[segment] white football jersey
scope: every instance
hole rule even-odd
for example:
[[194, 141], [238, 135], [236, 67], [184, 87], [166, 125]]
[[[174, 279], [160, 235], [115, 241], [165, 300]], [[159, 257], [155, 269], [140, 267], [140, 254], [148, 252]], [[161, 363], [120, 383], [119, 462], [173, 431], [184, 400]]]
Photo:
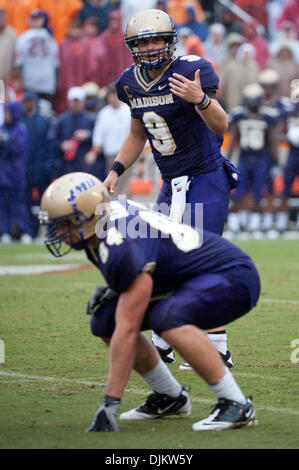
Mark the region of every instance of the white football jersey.
[[22, 66], [23, 74], [23, 81], [24, 89], [30, 90], [39, 93], [44, 93], [53, 94], [56, 89], [56, 69], [59, 65], [59, 49], [57, 43], [45, 28], [40, 28], [36, 29], [31, 29], [20, 35], [17, 39], [15, 53], [15, 61], [14, 65], [17, 67]]

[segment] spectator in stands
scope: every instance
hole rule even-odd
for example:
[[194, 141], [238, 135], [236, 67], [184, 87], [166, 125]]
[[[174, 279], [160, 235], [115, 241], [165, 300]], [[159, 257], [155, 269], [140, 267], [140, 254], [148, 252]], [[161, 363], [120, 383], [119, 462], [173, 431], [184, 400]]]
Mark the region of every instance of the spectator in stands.
[[289, 96], [289, 92], [292, 80], [299, 78], [299, 62], [295, 58], [293, 52], [292, 46], [286, 41], [278, 42], [276, 48], [272, 52], [272, 56], [267, 62], [267, 68], [273, 68], [280, 74], [279, 91], [280, 96]]
[[234, 0], [233, 4], [235, 4], [248, 14], [266, 29], [267, 27], [268, 21], [266, 5], [267, 7], [267, 0]]
[[178, 43], [176, 47], [176, 55], [197, 55], [201, 57], [205, 55], [201, 39], [195, 34], [193, 32], [190, 28], [186, 27], [181, 27], [178, 31]]
[[31, 26], [29, 30], [19, 36], [16, 43], [15, 58], [14, 67], [21, 71], [24, 90], [32, 91], [38, 94], [39, 98], [47, 101], [51, 110], [54, 97], [57, 85], [57, 77], [59, 64], [58, 51], [58, 45], [46, 28], [47, 13], [38, 10], [34, 10], [31, 15], [29, 20]]
[[88, 80], [88, 42], [84, 39], [81, 21], [76, 18], [72, 23], [67, 34], [60, 45], [59, 51], [60, 69], [58, 86], [58, 90], [56, 98], [55, 108], [58, 113], [61, 113], [65, 111], [67, 106], [67, 93], [70, 88], [74, 86], [80, 86]]
[[117, 79], [120, 74], [130, 65], [132, 64], [132, 57], [125, 43], [124, 33], [122, 29], [121, 11], [118, 9], [111, 12], [108, 16], [107, 28], [99, 37], [99, 42], [103, 45], [105, 53], [105, 76], [108, 81], [101, 86], [106, 86]]
[[24, 197], [28, 212], [30, 215], [30, 226], [28, 231], [33, 238], [37, 236], [38, 224], [37, 218], [32, 214], [32, 208], [34, 204], [39, 205], [41, 197], [46, 188], [52, 182], [53, 166], [53, 156], [50, 151], [47, 136], [51, 123], [50, 119], [40, 114], [38, 108], [38, 96], [32, 92], [28, 91], [24, 93], [22, 104], [23, 104], [23, 113], [22, 120], [26, 127], [28, 132], [29, 148], [29, 152], [27, 166], [27, 173], [25, 195]]
[[158, 4], [157, 0], [142, 0], [142, 2], [139, 0], [122, 0], [119, 7], [121, 11], [122, 19], [122, 27], [123, 31], [125, 31], [128, 23], [132, 16], [136, 13], [143, 10], [155, 8], [162, 9]]
[[17, 35], [21, 34], [29, 28], [28, 19], [32, 11], [38, 8], [40, 8], [39, 4], [40, 0], [0, 0], [0, 8], [6, 11], [7, 15], [7, 23], [16, 31]]
[[105, 105], [105, 101], [102, 96], [101, 98], [100, 92], [100, 88], [96, 83], [92, 82], [85, 82], [87, 83], [83, 84], [81, 88], [84, 90], [85, 94], [85, 110], [93, 117], [95, 121], [99, 111]]
[[0, 99], [0, 127], [4, 125], [5, 119], [5, 103], [16, 101], [16, 95], [13, 89], [10, 87], [6, 85], [4, 88], [4, 90], [1, 90], [1, 93], [4, 93], [3, 100], [3, 102], [2, 103]]
[[237, 33], [230, 33], [226, 38], [226, 42], [228, 49], [228, 53], [219, 64], [220, 88], [219, 100], [227, 112], [230, 112], [232, 109], [240, 104], [242, 97], [242, 91], [244, 87], [243, 78], [240, 83], [239, 71], [240, 67], [240, 62], [236, 59], [236, 55], [239, 48], [244, 41], [244, 37]]
[[97, 17], [89, 17], [84, 21], [83, 26], [83, 35], [85, 38], [93, 40], [95, 38], [97, 38], [101, 31], [100, 30], [99, 21]]
[[205, 53], [207, 59], [210, 59], [217, 65], [222, 62], [222, 61], [227, 54], [228, 50], [227, 45], [224, 39], [225, 37], [225, 29], [223, 25], [219, 23], [215, 23], [210, 26], [209, 31], [209, 35], [207, 39], [203, 45]]
[[233, 33], [237, 33], [241, 34], [242, 26], [241, 22], [237, 20], [235, 15], [233, 14], [229, 8], [223, 8], [220, 15], [220, 19], [219, 22], [225, 27], [226, 33], [227, 35]]
[[276, 39], [278, 32], [276, 26], [277, 19], [278, 19], [281, 14], [283, 8], [285, 3], [285, 0], [271, 0], [269, 1], [268, 1], [266, 6], [268, 23], [267, 26], [267, 35], [268, 39], [270, 42]]
[[82, 23], [89, 17], [97, 17], [99, 21], [99, 26], [101, 33], [106, 29], [108, 21], [108, 16], [110, 12], [117, 8], [117, 5], [110, 2], [106, 0], [87, 0], [82, 8], [79, 13], [79, 18]]
[[270, 54], [275, 54], [281, 43], [286, 42], [292, 50], [293, 55], [295, 59], [299, 62], [299, 41], [297, 40], [296, 31], [294, 24], [286, 20], [281, 26], [278, 32], [278, 37], [274, 40], [269, 43]]
[[257, 26], [258, 24], [256, 20], [252, 19], [253, 20], [247, 22], [243, 24], [242, 33], [245, 39], [245, 41], [253, 45], [255, 49], [255, 59], [260, 69], [260, 70], [264, 69], [268, 60], [270, 56], [268, 41], [259, 34], [257, 30]]
[[299, 0], [290, 0], [290, 1], [286, 3], [277, 21], [276, 26], [278, 28], [280, 28], [282, 24], [286, 21], [289, 21], [294, 24], [295, 28], [296, 28], [297, 38], [299, 41]]
[[[85, 162], [85, 155], [90, 150], [92, 139], [92, 133], [94, 125], [94, 119], [85, 110], [85, 93], [81, 87], [71, 87], [68, 91], [67, 95], [68, 105], [68, 109], [58, 117], [51, 127], [48, 135], [54, 154], [54, 173], [56, 177], [74, 171], [86, 171], [87, 166]], [[88, 166], [89, 172], [99, 177], [99, 173], [103, 176], [103, 171], [98, 170], [97, 165]]]
[[67, 33], [72, 22], [76, 17], [79, 11], [83, 5], [83, 0], [66, 0], [60, 1], [54, 0], [38, 0], [38, 4], [40, 9], [47, 11], [50, 19], [50, 26], [53, 30], [53, 34], [56, 41], [60, 44], [62, 40]]
[[14, 30], [11, 26], [7, 25], [7, 17], [6, 12], [2, 9], [0, 9], [0, 79], [5, 81], [10, 74], [12, 70], [14, 57], [14, 50], [16, 39], [16, 34]]
[[[201, 40], [201, 41], [205, 41], [207, 38], [209, 29], [206, 21], [198, 21], [196, 18], [195, 9], [191, 6], [187, 6], [186, 9], [186, 20], [182, 25], [181, 27], [187, 27], [191, 29], [193, 33], [194, 34], [198, 36]], [[179, 28], [178, 31], [179, 33]]]
[[197, 0], [167, 0], [166, 7], [167, 13], [173, 20], [176, 26], [180, 26], [184, 24], [188, 19], [187, 12], [186, 8], [190, 6], [194, 8], [196, 21], [201, 22], [205, 22], [205, 16], [204, 11], [200, 4]]
[[240, 65], [240, 76], [246, 78], [247, 83], [255, 83], [259, 72], [259, 68], [256, 62], [256, 51], [253, 45], [249, 43], [243, 43], [239, 48], [236, 54], [236, 58]]
[[1, 169], [0, 174], [0, 223], [2, 232], [1, 239], [1, 243], [10, 243], [12, 240], [12, 223], [16, 225], [21, 237], [20, 239], [22, 243], [31, 243], [31, 238], [28, 232], [29, 222], [29, 215], [24, 200], [24, 196], [23, 192], [26, 185], [26, 170], [28, 154], [28, 133], [26, 127], [21, 121], [22, 108], [21, 103], [15, 102], [10, 102], [5, 105], [5, 120], [4, 125], [0, 127], [0, 165]]
[[[107, 88], [107, 93], [106, 98], [108, 104], [102, 108], [98, 115], [93, 132], [92, 141], [92, 148], [86, 155], [85, 160], [88, 165], [94, 164], [98, 158], [104, 157], [106, 173], [107, 175], [117, 154], [123, 142], [129, 133], [130, 127], [130, 112], [129, 107], [118, 99], [116, 89], [112, 83]], [[129, 180], [132, 174], [131, 169], [127, 169], [117, 188], [118, 194], [125, 194], [129, 197]]]

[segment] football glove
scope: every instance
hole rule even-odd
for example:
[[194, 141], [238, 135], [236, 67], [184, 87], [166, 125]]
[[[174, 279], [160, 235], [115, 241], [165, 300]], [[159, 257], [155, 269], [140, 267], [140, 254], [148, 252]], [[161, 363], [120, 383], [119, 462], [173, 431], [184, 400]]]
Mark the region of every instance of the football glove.
[[90, 427], [85, 432], [104, 432], [106, 431], [119, 432], [119, 428], [116, 421], [116, 415], [119, 409], [120, 405], [120, 399], [111, 397], [106, 395], [103, 400], [102, 404], [96, 413], [93, 421]]
[[103, 305], [117, 296], [117, 293], [113, 290], [107, 286], [97, 286], [94, 290], [88, 302], [87, 307], [86, 314], [90, 315], [94, 313], [94, 312], [99, 306]]

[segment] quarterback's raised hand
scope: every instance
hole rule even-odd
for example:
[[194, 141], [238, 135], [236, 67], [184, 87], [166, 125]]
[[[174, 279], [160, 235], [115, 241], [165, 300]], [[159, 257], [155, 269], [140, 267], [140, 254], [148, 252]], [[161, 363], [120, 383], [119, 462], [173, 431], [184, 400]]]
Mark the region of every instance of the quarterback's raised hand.
[[112, 397], [106, 395], [103, 400], [102, 404], [96, 413], [93, 421], [90, 427], [85, 432], [104, 432], [106, 431], [119, 432], [119, 428], [116, 421], [116, 415], [119, 409], [120, 405], [120, 399]]
[[175, 72], [172, 77], [169, 78], [169, 84], [171, 92], [188, 102], [196, 104], [201, 102], [204, 96], [204, 93], [201, 86], [200, 75], [200, 68], [195, 73], [194, 79], [193, 81]]
[[111, 194], [113, 194], [114, 193], [117, 186], [119, 177], [117, 173], [114, 171], [110, 171], [107, 176], [103, 183], [104, 185]]
[[96, 309], [97, 308], [101, 305], [103, 305], [114, 298], [118, 295], [115, 291], [107, 286], [97, 286], [92, 293], [88, 302], [87, 307], [86, 314], [89, 315], [93, 314]]

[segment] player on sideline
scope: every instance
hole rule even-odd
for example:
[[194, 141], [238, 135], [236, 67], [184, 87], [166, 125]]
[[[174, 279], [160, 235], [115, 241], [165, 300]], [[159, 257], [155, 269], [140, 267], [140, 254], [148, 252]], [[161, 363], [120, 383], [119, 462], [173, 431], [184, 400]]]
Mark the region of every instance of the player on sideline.
[[[215, 234], [198, 231], [187, 225], [179, 224], [163, 215], [127, 202], [111, 201], [103, 184], [94, 176], [83, 173], [73, 173], [62, 176], [49, 186], [42, 197], [40, 219], [49, 226], [45, 242], [47, 246], [54, 255], [61, 256], [72, 248], [83, 249], [98, 267], [110, 288], [119, 295], [94, 311], [92, 321], [92, 331], [110, 343], [110, 372], [105, 397], [88, 431], [99, 432], [108, 430], [119, 431], [116, 416], [120, 406], [121, 398], [138, 357], [141, 330], [151, 329], [158, 332], [193, 368], [206, 382], [218, 401], [212, 412], [208, 417], [193, 424], [193, 431], [219, 430], [250, 425], [258, 421], [250, 398], [245, 396], [236, 383], [229, 369], [225, 366], [213, 344], [203, 331], [233, 321], [248, 312], [256, 305], [260, 290], [259, 276], [251, 259], [237, 247]], [[160, 417], [159, 409], [166, 412], [173, 404], [166, 404], [168, 396], [160, 397], [154, 393], [154, 399], [161, 398], [156, 412], [150, 410], [151, 403], [150, 396], [146, 403], [121, 415], [120, 419], [142, 419], [146, 417]], [[143, 371], [144, 378], [151, 376], [151, 384], [162, 380], [155, 368]], [[154, 358], [157, 353], [154, 347], [147, 341], [148, 358]], [[91, 298], [88, 309], [98, 302]], [[170, 372], [162, 362], [171, 378]]]
[[[117, 185], [119, 176], [136, 161], [148, 139], [156, 163], [162, 175], [163, 185], [157, 200], [157, 210], [161, 211], [162, 206], [170, 208], [170, 217], [179, 223], [184, 219], [185, 202], [191, 204], [191, 225], [195, 225], [195, 211], [196, 203], [203, 203], [203, 229], [222, 235], [230, 198], [230, 189], [236, 185], [237, 171], [221, 154], [223, 135], [228, 129], [227, 115], [215, 98], [218, 87], [219, 80], [210, 62], [198, 56], [174, 56], [177, 39], [177, 33], [172, 20], [165, 12], [155, 9], [138, 12], [130, 19], [125, 35], [125, 41], [132, 54], [135, 64], [124, 71], [115, 84], [117, 89], [119, 99], [129, 105], [131, 112], [131, 129], [120, 150], [104, 183], [108, 190], [113, 193]], [[209, 336], [229, 367], [234, 366], [227, 347], [226, 328], [222, 326], [216, 331], [210, 332]], [[153, 341], [162, 356], [167, 362], [171, 362], [167, 343], [153, 334]], [[186, 364], [180, 367], [191, 370], [190, 366]]]

